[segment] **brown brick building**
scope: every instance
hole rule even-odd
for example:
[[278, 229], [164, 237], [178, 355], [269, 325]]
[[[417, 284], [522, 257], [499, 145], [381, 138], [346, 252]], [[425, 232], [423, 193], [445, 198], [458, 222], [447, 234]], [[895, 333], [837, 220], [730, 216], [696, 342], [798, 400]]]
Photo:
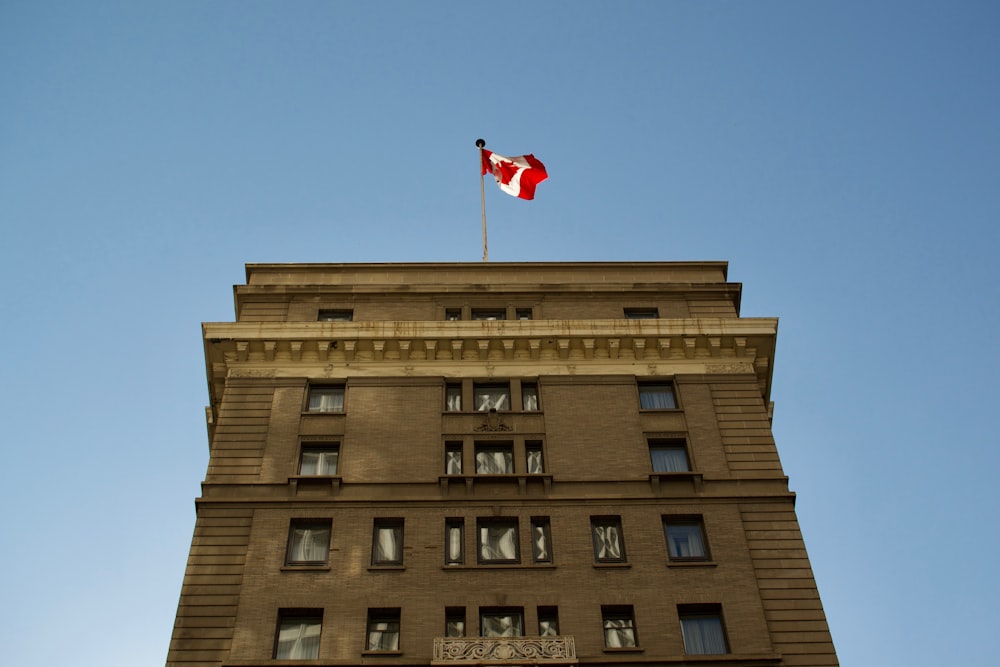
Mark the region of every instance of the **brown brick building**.
[[210, 457], [167, 664], [171, 667], [243, 667], [278, 664], [335, 665], [837, 665], [836, 656], [770, 429], [769, 399], [777, 320], [739, 317], [741, 284], [728, 282], [725, 262], [660, 263], [258, 264], [247, 266], [247, 284], [235, 287], [237, 322], [203, 325], [210, 404], [208, 411]]

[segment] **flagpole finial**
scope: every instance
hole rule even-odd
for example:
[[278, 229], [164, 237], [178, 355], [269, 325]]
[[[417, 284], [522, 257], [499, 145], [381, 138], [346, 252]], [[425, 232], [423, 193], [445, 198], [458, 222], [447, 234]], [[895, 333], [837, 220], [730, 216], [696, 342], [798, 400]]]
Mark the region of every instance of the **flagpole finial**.
[[482, 138], [480, 138], [476, 140], [476, 146], [481, 149], [485, 147], [486, 143]]

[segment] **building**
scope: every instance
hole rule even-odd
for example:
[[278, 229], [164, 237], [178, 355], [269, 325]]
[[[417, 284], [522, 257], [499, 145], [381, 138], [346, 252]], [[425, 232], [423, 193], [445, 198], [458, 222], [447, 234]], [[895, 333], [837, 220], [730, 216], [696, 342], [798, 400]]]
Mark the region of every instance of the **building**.
[[236, 322], [203, 324], [210, 406], [207, 411], [210, 457], [167, 663], [169, 667], [245, 667], [278, 664], [465, 667], [471, 665], [837, 665], [837, 660], [770, 428], [770, 397], [777, 319], [739, 317], [741, 284], [728, 282], [725, 262], [621, 263], [248, 264], [246, 285], [235, 286]]

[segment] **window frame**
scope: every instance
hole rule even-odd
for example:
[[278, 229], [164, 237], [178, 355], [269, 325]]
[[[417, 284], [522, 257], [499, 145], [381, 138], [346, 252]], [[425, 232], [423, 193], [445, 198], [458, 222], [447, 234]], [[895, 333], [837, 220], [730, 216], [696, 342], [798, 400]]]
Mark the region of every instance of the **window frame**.
[[[602, 605], [601, 609], [602, 615], [602, 627], [605, 650], [636, 650], [640, 647], [635, 619], [634, 608], [630, 605]], [[614, 645], [609, 639], [609, 630], [624, 630], [628, 630], [631, 637], [631, 645]], [[611, 624], [622, 621], [627, 622], [627, 625], [616, 628]]]
[[[521, 398], [521, 411], [527, 413], [541, 412], [540, 394], [537, 382], [520, 382]], [[529, 399], [533, 398], [534, 403], [534, 407], [529, 407]]]
[[[692, 460], [689, 449], [685, 440], [668, 438], [648, 438], [647, 441], [651, 469], [654, 474], [666, 475], [673, 474], [687, 474], [693, 472]], [[670, 451], [683, 453], [685, 468], [680, 470], [662, 469], [665, 460], [669, 463], [669, 459], [660, 458], [653, 456], [656, 451], [663, 452]]]
[[[332, 540], [332, 519], [326, 518], [292, 518], [289, 523], [289, 530], [285, 556], [285, 566], [310, 566], [314, 567], [327, 566], [329, 562], [329, 557]], [[317, 529], [316, 528], [326, 529], [326, 545], [322, 550], [323, 558], [318, 560], [294, 559], [292, 555], [294, 550], [299, 550], [295, 538], [297, 530]]]
[[449, 382], [445, 384], [444, 405], [444, 412], [457, 413], [463, 412], [463, 397], [462, 384], [459, 382]]
[[[525, 628], [524, 611], [523, 607], [479, 607], [479, 637], [523, 637]], [[505, 617], [510, 617], [518, 620], [520, 634], [485, 634], [486, 626], [484, 619], [489, 618], [499, 619]]]
[[[685, 655], [727, 655], [732, 652], [730, 647], [721, 605], [717, 604], [678, 604], [677, 609]], [[723, 653], [704, 651], [691, 650], [695, 648], [693, 638], [689, 641], [691, 633], [685, 621], [704, 621], [706, 620], [715, 621], [715, 626], [718, 631], [718, 637], [724, 649]]]
[[[546, 473], [545, 464], [545, 460], [543, 444], [541, 441], [531, 440], [525, 440], [525, 473], [531, 475], [542, 475]], [[537, 455], [538, 470], [533, 470], [532, 454]]]
[[[505, 441], [498, 442], [486, 441], [475, 442], [473, 447], [474, 451], [475, 473], [478, 476], [488, 476], [511, 475], [515, 474], [514, 449], [513, 443]], [[485, 454], [487, 453], [502, 453], [506, 464], [504, 472], [483, 472], [480, 466], [480, 454]]]
[[[627, 563], [627, 554], [621, 519], [621, 515], [590, 516], [594, 559], [596, 564], [618, 564]], [[617, 531], [617, 539], [620, 556], [616, 557], [610, 556], [600, 556], [601, 552], [605, 545], [604, 539], [598, 536], [599, 529], [606, 530], [611, 527]]]
[[[400, 518], [376, 518], [373, 522], [371, 562], [372, 567], [402, 567], [404, 563], [404, 520]], [[379, 558], [380, 548], [380, 537], [381, 531], [393, 531], [393, 539], [398, 546], [398, 553], [395, 558]]]
[[[401, 608], [369, 608], [367, 616], [364, 653], [378, 653], [382, 654], [391, 653], [395, 654], [401, 652]], [[394, 625], [395, 645], [391, 648], [382, 648], [377, 645], [373, 645], [372, 640], [374, 632], [393, 632], [391, 625]], [[388, 629], [379, 631], [373, 628], [374, 625], [383, 623], [389, 625]]]
[[[299, 461], [297, 472], [297, 476], [308, 477], [332, 477], [339, 476], [340, 442], [304, 442], [300, 444]], [[334, 468], [333, 472], [317, 472], [315, 473], [303, 472], [304, 456], [313, 453], [327, 454], [334, 453]], [[322, 456], [317, 462], [317, 471], [320, 467], [319, 461], [323, 460]]]
[[[550, 517], [546, 516], [533, 516], [530, 520], [530, 535], [532, 558], [532, 562], [538, 564], [549, 564], [553, 563], [553, 547], [551, 535], [551, 526]], [[545, 549], [544, 551], [538, 547], [538, 541], [536, 535], [541, 534], [544, 541]]]
[[474, 307], [470, 309], [470, 321], [503, 321], [507, 320], [507, 307]]
[[526, 321], [534, 319], [533, 316], [533, 307], [515, 307], [514, 312], [514, 319], [520, 321]]
[[352, 322], [354, 311], [352, 308], [320, 308], [317, 312], [317, 321], [322, 322]]
[[[467, 624], [467, 615], [465, 607], [445, 607], [445, 621], [444, 636], [448, 638], [463, 638], [467, 636], [468, 625]], [[457, 634], [452, 631], [453, 624], [460, 624], [455, 626], [457, 629]]]
[[[511, 384], [510, 381], [473, 381], [472, 402], [472, 412], [488, 412], [492, 410], [499, 412], [511, 412], [512, 400]], [[489, 390], [501, 390], [505, 392], [504, 400], [499, 402], [506, 407], [497, 407], [493, 406], [480, 408], [479, 406], [481, 397], [489, 392]]]
[[[445, 521], [444, 550], [444, 561], [446, 566], [456, 566], [465, 564], [465, 521], [463, 517], [448, 517]], [[452, 535], [454, 530], [458, 530], [458, 539], [457, 541], [458, 551], [456, 555], [453, 550], [453, 542]]]
[[[676, 410], [681, 409], [675, 384], [671, 381], [661, 380], [659, 381], [643, 381], [637, 382], [637, 390], [639, 402], [639, 407], [641, 411], [661, 411]], [[644, 396], [653, 397], [660, 393], [669, 393], [671, 406], [659, 407], [654, 405], [648, 408], [644, 404]]]
[[[519, 521], [517, 517], [483, 517], [476, 520], [476, 534], [477, 564], [482, 565], [516, 565], [521, 563], [521, 557]], [[484, 555], [484, 533], [489, 536], [489, 530], [503, 529], [508, 535], [512, 536], [514, 553], [511, 558], [492, 558]]]
[[[319, 659], [323, 630], [323, 608], [302, 609], [298, 608], [280, 608], [278, 611], [274, 643], [272, 654], [274, 660], [314, 660]], [[311, 625], [318, 628], [318, 635], [315, 644], [315, 655], [302, 656], [282, 655], [281, 634], [286, 624], [294, 624], [297, 620], [298, 625], [303, 625], [312, 621]]]
[[[702, 517], [698, 516], [668, 516], [663, 516], [663, 527], [667, 550], [668, 560], [672, 563], [705, 562], [712, 560], [708, 541]], [[670, 533], [671, 528], [695, 528], [700, 545], [701, 555], [693, 555], [687, 556], [675, 555], [674, 542]]]
[[444, 317], [445, 321], [462, 321], [463, 317], [463, 311], [462, 307], [446, 307], [444, 310]]
[[[464, 444], [460, 441], [445, 441], [444, 475], [455, 475], [460, 476], [464, 474]], [[453, 471], [453, 464], [457, 464], [457, 472]]]
[[[548, 606], [538, 606], [537, 609], [538, 636], [543, 637], [551, 637], [560, 635], [558, 607], [553, 605]], [[543, 629], [543, 623], [547, 623], [551, 624], [550, 628], [555, 628], [553, 633]]]
[[[304, 412], [311, 414], [344, 414], [346, 411], [346, 386], [343, 384], [310, 384], [306, 393], [306, 403]], [[340, 395], [340, 409], [322, 409], [321, 406], [313, 409], [313, 397], [321, 398], [324, 394], [334, 396]]]

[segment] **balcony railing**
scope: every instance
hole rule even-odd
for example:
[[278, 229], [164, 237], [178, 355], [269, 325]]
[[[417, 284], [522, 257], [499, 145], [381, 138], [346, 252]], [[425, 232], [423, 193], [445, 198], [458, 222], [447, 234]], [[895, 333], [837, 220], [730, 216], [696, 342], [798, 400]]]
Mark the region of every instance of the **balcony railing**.
[[568, 635], [561, 636], [475, 637], [452, 638], [439, 637], [434, 639], [433, 656], [432, 665], [538, 665], [577, 664], [574, 636]]

